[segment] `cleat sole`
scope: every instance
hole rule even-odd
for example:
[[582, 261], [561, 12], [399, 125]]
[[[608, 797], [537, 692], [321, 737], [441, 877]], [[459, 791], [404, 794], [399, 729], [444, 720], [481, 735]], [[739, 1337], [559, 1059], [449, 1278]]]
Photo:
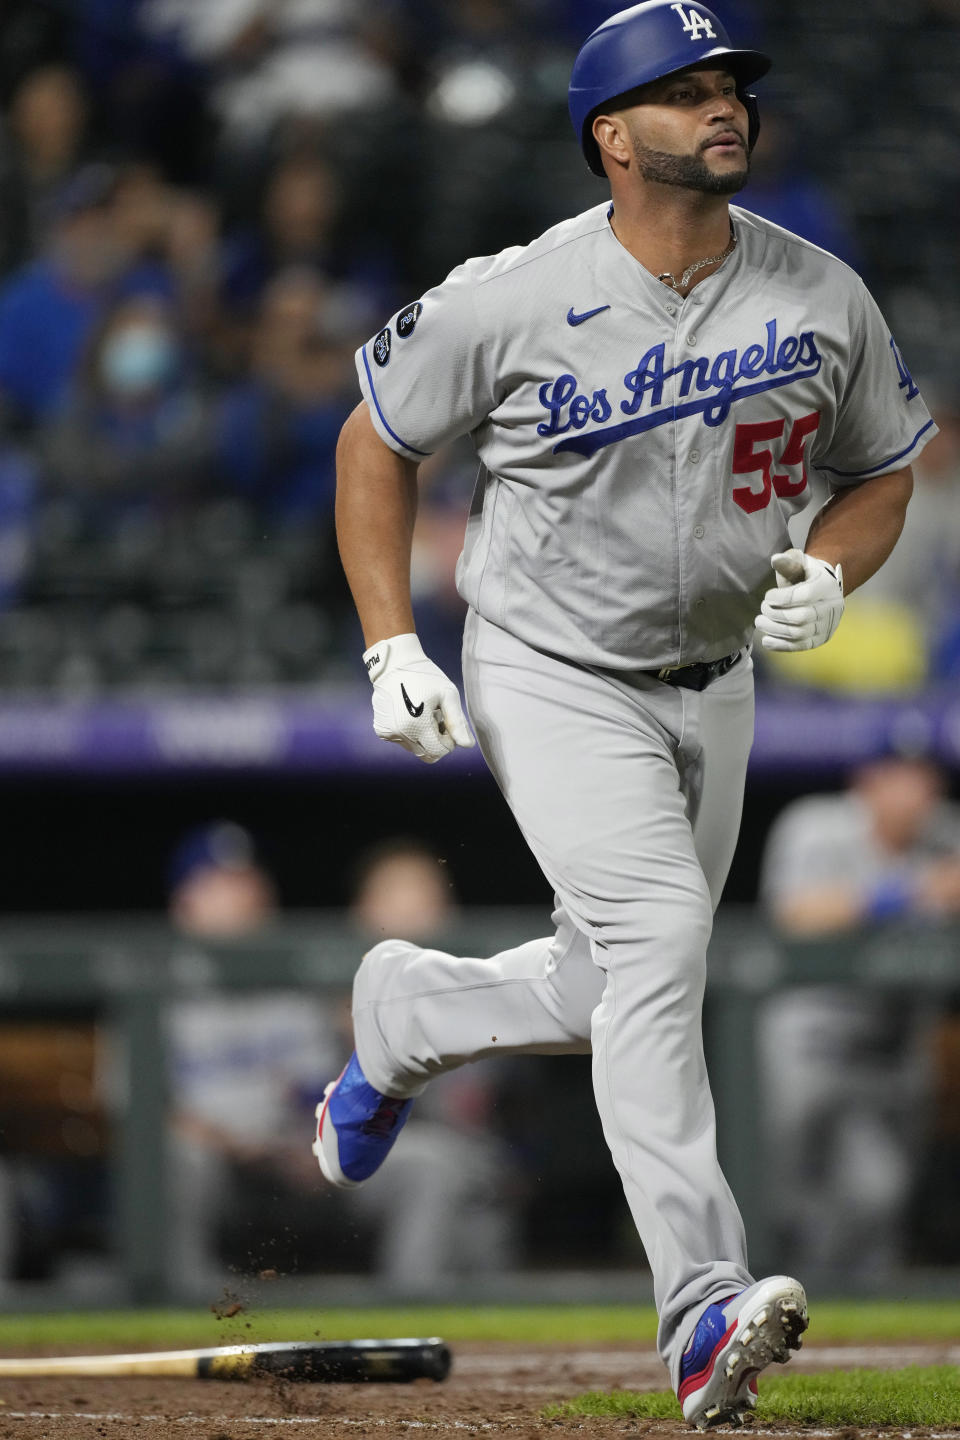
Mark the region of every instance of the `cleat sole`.
[[798, 1283], [786, 1277], [775, 1277], [758, 1287], [760, 1293], [740, 1311], [726, 1352], [715, 1355], [713, 1373], [700, 1392], [701, 1404], [707, 1399], [705, 1409], [687, 1402], [687, 1418], [700, 1432], [725, 1423], [740, 1427], [756, 1407], [755, 1376], [772, 1363], [787, 1363], [791, 1351], [801, 1348], [801, 1336], [808, 1324], [805, 1295]]

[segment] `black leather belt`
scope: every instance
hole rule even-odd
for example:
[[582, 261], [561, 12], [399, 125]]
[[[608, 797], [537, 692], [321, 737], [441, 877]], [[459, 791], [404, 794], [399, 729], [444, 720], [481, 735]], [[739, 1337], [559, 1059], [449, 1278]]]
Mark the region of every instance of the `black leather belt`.
[[665, 667], [645, 672], [651, 676], [671, 685], [701, 691], [713, 681], [729, 671], [740, 660], [742, 651], [738, 651], [711, 662], [699, 662], [681, 667]]

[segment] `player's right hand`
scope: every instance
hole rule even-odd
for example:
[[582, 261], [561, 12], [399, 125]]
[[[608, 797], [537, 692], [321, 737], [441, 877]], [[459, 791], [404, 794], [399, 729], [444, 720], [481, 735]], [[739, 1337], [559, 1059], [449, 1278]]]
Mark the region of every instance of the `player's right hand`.
[[470, 748], [476, 743], [464, 717], [457, 688], [439, 668], [427, 658], [416, 634], [403, 634], [380, 641], [365, 652], [363, 658], [373, 686], [374, 731], [380, 738], [400, 745], [427, 763], [435, 763], [458, 746]]

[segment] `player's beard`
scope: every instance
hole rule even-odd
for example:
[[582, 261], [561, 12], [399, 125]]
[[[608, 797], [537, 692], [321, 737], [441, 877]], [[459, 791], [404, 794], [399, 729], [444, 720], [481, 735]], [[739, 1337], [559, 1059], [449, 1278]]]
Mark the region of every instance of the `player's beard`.
[[701, 155], [683, 155], [657, 151], [646, 146], [634, 135], [633, 146], [639, 172], [645, 180], [691, 189], [705, 194], [728, 195], [736, 193], [745, 186], [749, 177], [750, 165], [749, 156], [745, 150], [742, 168], [732, 172], [716, 173], [710, 169]]

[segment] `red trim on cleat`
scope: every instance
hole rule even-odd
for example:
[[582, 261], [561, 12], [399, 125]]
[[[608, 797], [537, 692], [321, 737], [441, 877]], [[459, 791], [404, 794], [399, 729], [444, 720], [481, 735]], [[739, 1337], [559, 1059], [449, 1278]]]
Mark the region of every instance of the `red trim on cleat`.
[[694, 1390], [699, 1388], [708, 1377], [712, 1370], [718, 1354], [725, 1345], [737, 1327], [737, 1322], [735, 1319], [717, 1343], [707, 1362], [701, 1370], [685, 1379], [681, 1384], [677, 1393], [681, 1405], [687, 1396]]

